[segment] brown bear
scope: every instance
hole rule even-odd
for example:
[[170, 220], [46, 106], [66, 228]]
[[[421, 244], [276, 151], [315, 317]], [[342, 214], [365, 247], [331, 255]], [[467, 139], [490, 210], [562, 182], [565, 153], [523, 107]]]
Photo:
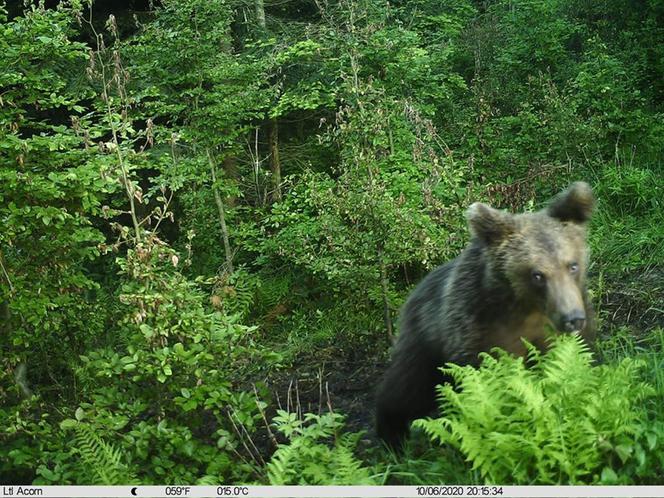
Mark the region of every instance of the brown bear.
[[470, 243], [456, 259], [432, 271], [413, 291], [401, 311], [399, 336], [393, 351], [391, 363], [377, 391], [377, 433], [388, 445], [397, 448], [403, 443], [412, 420], [425, 416], [435, 409], [435, 386], [448, 381], [439, 368], [449, 362], [461, 365], [478, 365], [478, 354], [499, 347], [516, 355], [526, 355], [527, 349], [521, 338], [544, 350], [550, 330], [561, 332], [579, 332], [589, 344], [595, 336], [593, 312], [586, 290], [586, 273], [588, 264], [587, 225], [595, 202], [589, 184], [577, 182], [553, 199], [547, 208], [538, 212], [513, 215], [477, 202], [467, 209], [467, 219], [472, 237]]

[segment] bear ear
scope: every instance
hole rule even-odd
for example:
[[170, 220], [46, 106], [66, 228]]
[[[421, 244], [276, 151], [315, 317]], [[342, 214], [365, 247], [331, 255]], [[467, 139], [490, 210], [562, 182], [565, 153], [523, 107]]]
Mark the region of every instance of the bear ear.
[[546, 212], [552, 217], [564, 221], [570, 221], [581, 224], [587, 222], [591, 217], [595, 201], [591, 188], [586, 182], [573, 182], [567, 189], [556, 196], [548, 207]]
[[501, 241], [515, 230], [514, 216], [509, 213], [495, 209], [483, 203], [475, 202], [467, 210], [466, 215], [471, 233], [475, 237], [487, 244], [494, 244]]

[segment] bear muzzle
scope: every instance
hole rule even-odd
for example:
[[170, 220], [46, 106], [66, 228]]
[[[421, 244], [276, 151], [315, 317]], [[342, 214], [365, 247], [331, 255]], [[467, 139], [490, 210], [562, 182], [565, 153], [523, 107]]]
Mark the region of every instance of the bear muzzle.
[[559, 322], [558, 329], [563, 332], [577, 332], [583, 330], [586, 322], [586, 316], [584, 310], [578, 309], [566, 314], [562, 315]]

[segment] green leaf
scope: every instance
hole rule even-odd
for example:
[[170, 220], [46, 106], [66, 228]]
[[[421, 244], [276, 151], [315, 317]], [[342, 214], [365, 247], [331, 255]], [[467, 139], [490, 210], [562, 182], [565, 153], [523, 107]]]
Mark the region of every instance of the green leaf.
[[68, 429], [78, 425], [78, 421], [73, 419], [64, 419], [60, 424], [60, 428], [64, 430], [64, 429]]
[[618, 476], [612, 468], [608, 467], [604, 467], [602, 471], [600, 480], [601, 484], [613, 484], [618, 482]]
[[51, 470], [44, 466], [40, 466], [37, 473], [49, 481], [54, 482], [58, 481], [59, 479], [59, 475]]
[[615, 450], [622, 462], [623, 463], [625, 463], [633, 453], [633, 446], [631, 445], [621, 444], [616, 446], [615, 445]]
[[657, 434], [653, 432], [647, 432], [646, 435], [649, 450], [653, 450], [657, 445]]

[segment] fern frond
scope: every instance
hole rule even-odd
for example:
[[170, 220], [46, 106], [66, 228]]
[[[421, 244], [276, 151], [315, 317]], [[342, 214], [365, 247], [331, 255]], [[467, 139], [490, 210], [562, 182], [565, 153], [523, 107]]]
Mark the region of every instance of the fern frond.
[[76, 432], [74, 442], [86, 470], [86, 476], [91, 484], [114, 485], [126, 484], [136, 481], [136, 477], [122, 460], [122, 454], [120, 450], [104, 440], [87, 424], [80, 422], [73, 426]]
[[[274, 485], [307, 484], [313, 485], [322, 484], [348, 485], [353, 484], [373, 484], [374, 480], [370, 475], [369, 471], [355, 455], [354, 450], [359, 434], [346, 433], [337, 438], [330, 444], [329, 439], [341, 429], [343, 419], [337, 414], [326, 414], [321, 416], [313, 414], [306, 414], [304, 424], [298, 432], [290, 432], [290, 444], [280, 445], [267, 466], [267, 475], [269, 483]], [[282, 412], [279, 424], [284, 424], [289, 418]]]
[[[579, 336], [562, 336], [553, 341], [551, 349], [545, 354], [531, 352], [529, 356], [532, 368], [527, 369], [522, 359], [499, 353], [496, 358], [484, 354], [480, 369], [448, 365], [445, 371], [454, 378], [460, 389], [455, 390], [448, 386], [438, 386], [438, 396], [443, 418], [414, 421], [436, 443], [449, 445], [459, 450], [487, 482], [526, 484], [572, 484], [597, 482], [603, 467], [610, 465], [612, 456], [623, 440], [625, 449], [643, 432], [644, 416], [642, 401], [655, 393], [650, 386], [638, 381], [641, 364], [628, 358], [615, 366], [593, 366], [591, 352]], [[623, 449], [620, 458], [628, 458], [632, 450]]]

